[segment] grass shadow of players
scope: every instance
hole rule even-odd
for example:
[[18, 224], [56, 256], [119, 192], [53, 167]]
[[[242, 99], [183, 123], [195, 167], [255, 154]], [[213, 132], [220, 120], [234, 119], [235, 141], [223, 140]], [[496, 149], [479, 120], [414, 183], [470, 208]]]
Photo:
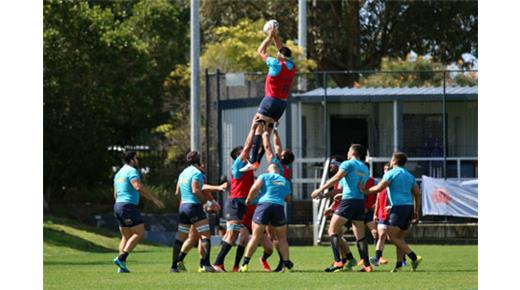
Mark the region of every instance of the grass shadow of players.
[[43, 232], [44, 241], [52, 245], [72, 248], [78, 250], [87, 252], [91, 252], [104, 253], [114, 252], [114, 249], [112, 249], [98, 245], [92, 242], [76, 236], [67, 233], [63, 231], [48, 228], [44, 228], [44, 234]]

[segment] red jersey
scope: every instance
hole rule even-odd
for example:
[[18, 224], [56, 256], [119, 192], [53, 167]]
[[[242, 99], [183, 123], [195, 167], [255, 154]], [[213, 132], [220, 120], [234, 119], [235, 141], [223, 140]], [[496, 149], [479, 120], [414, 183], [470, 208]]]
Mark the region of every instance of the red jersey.
[[[334, 213], [340, 204], [341, 200], [337, 200], [333, 199], [332, 209]], [[335, 187], [333, 189], [335, 190], [339, 188], [339, 183], [337, 183], [337, 184], [333, 186]]]
[[231, 188], [229, 197], [232, 198], [247, 198], [248, 195], [250, 190], [254, 183], [254, 175], [253, 171], [247, 171], [239, 178], [235, 179], [231, 173], [231, 179], [230, 177], [231, 183]]
[[292, 171], [291, 167], [285, 166], [287, 165], [282, 164], [282, 165], [284, 172], [283, 176], [289, 181], [291, 180], [292, 176]]
[[296, 71], [296, 66], [293, 64], [292, 70], [289, 70], [285, 61], [280, 61], [276, 60], [281, 64], [281, 71], [275, 76], [267, 75], [265, 83], [265, 95], [278, 99], [285, 100], [288, 98], [289, 94]]
[[385, 209], [387, 205], [388, 201], [387, 189], [385, 189], [379, 193], [377, 197], [378, 206], [377, 215], [378, 219], [383, 221], [388, 219], [388, 215]]
[[[375, 194], [371, 194], [369, 195], [365, 195], [365, 209], [371, 210], [376, 201], [377, 197], [377, 195]], [[375, 185], [375, 179], [372, 177], [371, 176], [365, 185], [365, 189], [369, 189], [371, 187]]]

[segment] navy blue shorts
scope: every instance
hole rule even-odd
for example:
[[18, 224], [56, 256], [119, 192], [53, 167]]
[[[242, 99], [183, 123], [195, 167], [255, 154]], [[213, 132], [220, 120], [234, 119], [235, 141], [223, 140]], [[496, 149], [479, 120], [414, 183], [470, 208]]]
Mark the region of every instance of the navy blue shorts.
[[392, 206], [389, 217], [389, 225], [392, 226], [398, 227], [403, 230], [407, 230], [413, 217], [413, 205], [399, 205], [395, 206]]
[[365, 224], [372, 222], [373, 222], [373, 219], [374, 211], [370, 210], [365, 214], [365, 221], [364, 219]]
[[197, 222], [207, 218], [206, 214], [203, 209], [202, 205], [199, 203], [182, 203], [179, 212], [179, 220], [180, 224], [193, 224]]
[[120, 227], [133, 227], [144, 223], [144, 222], [136, 204], [130, 203], [114, 203], [114, 215], [118, 222]]
[[253, 216], [253, 222], [257, 224], [264, 225], [271, 225], [275, 227], [278, 227], [286, 225], [286, 220], [283, 206], [278, 204], [268, 203], [260, 203], [257, 207]]
[[262, 100], [259, 106], [258, 111], [259, 114], [269, 117], [277, 121], [280, 119], [284, 112], [286, 108], [288, 102], [268, 96], [265, 96]]
[[334, 213], [348, 220], [365, 221], [364, 206], [364, 199], [345, 199], [341, 200], [340, 204]]
[[242, 221], [244, 214], [246, 211], [246, 206], [243, 201], [240, 200], [236, 198], [229, 198], [227, 202], [227, 206], [226, 219], [228, 221], [235, 221], [237, 220]]

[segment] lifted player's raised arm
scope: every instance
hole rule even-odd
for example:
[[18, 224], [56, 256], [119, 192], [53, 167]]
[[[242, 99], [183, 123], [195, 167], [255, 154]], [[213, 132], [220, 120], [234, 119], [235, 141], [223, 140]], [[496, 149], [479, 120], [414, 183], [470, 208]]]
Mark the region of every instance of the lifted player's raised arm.
[[279, 50], [283, 47], [283, 45], [279, 37], [279, 33], [278, 29], [274, 29], [273, 37], [273, 41], [278, 51]]
[[276, 127], [275, 127], [273, 131], [273, 135], [274, 153], [278, 156], [280, 156], [282, 152], [282, 145], [280, 137], [278, 133], [278, 131]]
[[274, 30], [272, 29], [270, 29], [268, 33], [268, 36], [264, 39], [260, 45], [257, 50], [257, 54], [261, 57], [262, 61], [264, 61], [265, 62], [268, 56], [269, 56], [266, 51], [266, 50], [274, 36]]

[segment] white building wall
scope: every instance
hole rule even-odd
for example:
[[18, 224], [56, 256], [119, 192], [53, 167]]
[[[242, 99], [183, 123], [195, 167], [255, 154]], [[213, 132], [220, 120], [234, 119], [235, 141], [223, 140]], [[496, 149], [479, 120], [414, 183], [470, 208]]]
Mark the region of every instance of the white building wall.
[[[252, 119], [257, 111], [257, 106], [254, 107], [249, 107], [233, 109], [228, 109], [222, 110], [222, 153], [221, 151], [223, 161], [222, 174], [226, 174], [229, 178], [229, 174], [233, 160], [231, 158], [229, 153], [235, 146], [244, 145], [244, 143], [250, 128]], [[279, 131], [283, 147], [287, 145], [286, 138], [286, 114], [284, 114], [280, 120]], [[265, 172], [266, 168], [265, 156], [257, 173]]]

